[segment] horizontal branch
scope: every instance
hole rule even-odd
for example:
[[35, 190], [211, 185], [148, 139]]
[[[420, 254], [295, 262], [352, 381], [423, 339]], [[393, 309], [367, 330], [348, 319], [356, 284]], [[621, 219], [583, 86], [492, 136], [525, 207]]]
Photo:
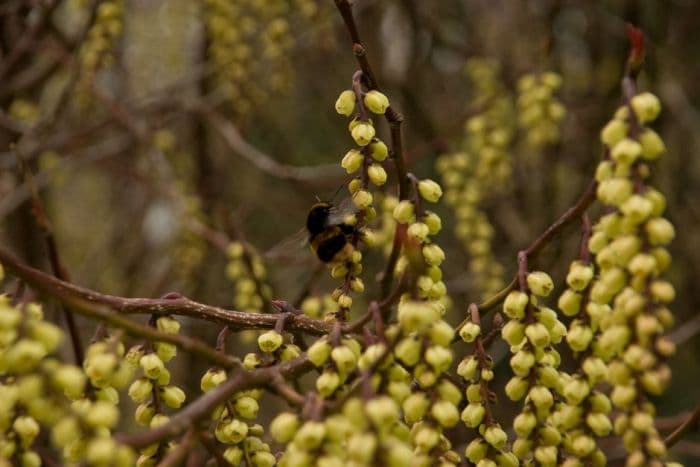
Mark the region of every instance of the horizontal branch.
[[[145, 298], [127, 298], [102, 294], [55, 278], [43, 272], [23, 264], [11, 254], [0, 247], [0, 261], [10, 273], [15, 275], [37, 290], [53, 297], [68, 306], [75, 306], [82, 314], [107, 321], [116, 326], [123, 327], [129, 325], [123, 314], [176, 315], [205, 320], [228, 326], [234, 330], [259, 329], [273, 329], [279, 317], [273, 314], [249, 313], [225, 309], [196, 302], [177, 294], [172, 294], [172, 298], [149, 299]], [[293, 314], [285, 321], [285, 330], [305, 332], [314, 335], [324, 335], [331, 329], [329, 324], [302, 314]], [[119, 314], [110, 313], [109, 309], [119, 312]]]

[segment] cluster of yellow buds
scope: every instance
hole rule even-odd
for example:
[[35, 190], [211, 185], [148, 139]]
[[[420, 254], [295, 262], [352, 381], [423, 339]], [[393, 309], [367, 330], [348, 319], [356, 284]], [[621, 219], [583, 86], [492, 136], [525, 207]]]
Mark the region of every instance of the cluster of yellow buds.
[[411, 436], [410, 430], [400, 419], [400, 405], [389, 396], [378, 396], [370, 399], [350, 398], [344, 403], [339, 413], [327, 416], [323, 421], [310, 420], [302, 422], [296, 414], [284, 413], [277, 416], [271, 423], [270, 430], [273, 437], [278, 443], [288, 443], [285, 451], [279, 462], [280, 467], [325, 466], [347, 465], [364, 466], [384, 465], [391, 467], [400, 467], [408, 464], [427, 467], [431, 464], [427, 456], [414, 452], [409, 440]]
[[[218, 407], [214, 414], [214, 418], [217, 422], [214, 432], [216, 440], [226, 446], [222, 456], [232, 465], [240, 465], [247, 455], [255, 467], [272, 467], [276, 462], [268, 444], [263, 442], [264, 428], [259, 424], [251, 423], [257, 416], [259, 409], [259, 400], [262, 395], [262, 390], [255, 389], [235, 393], [225, 404]], [[205, 373], [201, 379], [200, 386], [203, 392], [208, 392], [215, 388], [225, 381], [227, 377], [226, 373], [223, 369], [213, 368]], [[254, 354], [249, 354], [244, 365], [247, 369], [253, 368], [260, 362]]]
[[324, 398], [334, 397], [343, 386], [348, 378], [357, 367], [362, 351], [361, 344], [356, 339], [348, 338], [342, 339], [338, 342], [331, 342], [326, 338], [321, 338], [309, 347], [307, 351], [307, 357], [316, 367], [322, 370], [315, 383], [316, 390]]
[[540, 150], [546, 146], [557, 143], [560, 136], [560, 125], [566, 114], [566, 110], [555, 94], [561, 87], [562, 79], [558, 73], [549, 71], [547, 72], [526, 74], [519, 79], [517, 84], [518, 94], [517, 100], [518, 124], [525, 132], [525, 140], [533, 155], [538, 155]]
[[[133, 346], [126, 354], [125, 360], [135, 367], [140, 369], [142, 376], [138, 378], [129, 386], [128, 395], [138, 405], [135, 412], [135, 420], [140, 425], [153, 428], [167, 423], [170, 419], [163, 408], [178, 409], [184, 404], [186, 397], [185, 392], [179, 387], [170, 383], [171, 375], [166, 366], [176, 355], [177, 349], [173, 344], [162, 342], [154, 342], [151, 349], [150, 344]], [[167, 445], [156, 442], [142, 449], [136, 464], [140, 467], [149, 467], [157, 464], [164, 454], [176, 446], [173, 441]], [[175, 318], [168, 316], [161, 316], [156, 319], [154, 324], [161, 333], [176, 334], [180, 331], [180, 324]]]
[[318, 319], [334, 316], [339, 310], [339, 304], [332, 298], [331, 294], [325, 294], [321, 296], [309, 296], [303, 300], [300, 306], [300, 311], [306, 315], [313, 318]]
[[332, 296], [339, 304], [341, 314], [345, 315], [352, 305], [351, 292], [360, 293], [364, 291], [364, 283], [359, 276], [362, 271], [362, 255], [357, 246], [367, 223], [375, 219], [377, 215], [374, 205], [374, 197], [370, 186], [380, 187], [387, 182], [387, 173], [382, 163], [388, 156], [388, 149], [385, 143], [378, 138], [370, 114], [383, 115], [389, 107], [389, 100], [385, 95], [376, 90], [363, 91], [360, 75], [356, 74], [354, 78], [353, 89], [342, 91], [335, 103], [335, 110], [340, 114], [352, 118], [348, 128], [354, 141], [358, 147], [349, 150], [342, 159], [341, 165], [349, 175], [355, 175], [347, 185], [357, 212], [344, 220], [344, 224], [354, 228], [355, 232], [349, 235], [349, 240], [333, 266], [331, 274], [334, 278], [342, 278], [344, 283], [333, 291]]
[[469, 443], [465, 450], [465, 456], [472, 464], [505, 467], [517, 467], [519, 463], [518, 459], [510, 450], [508, 444], [508, 436], [499, 423], [492, 418], [491, 411], [492, 397], [496, 396], [489, 388], [489, 383], [494, 377], [491, 360], [485, 353], [483, 345], [480, 321], [474, 322], [471, 318], [459, 329], [459, 334], [463, 341], [470, 343], [475, 343], [475, 351], [463, 359], [458, 366], [457, 374], [468, 383], [466, 391], [467, 403], [461, 414], [461, 419], [466, 426], [477, 430], [478, 436]]
[[86, 40], [82, 43], [80, 51], [81, 74], [80, 82], [89, 85], [94, 78], [94, 74], [102, 68], [110, 65], [113, 61], [112, 51], [121, 36], [123, 30], [124, 12], [123, 0], [106, 0], [98, 6], [94, 21], [89, 30]]
[[233, 241], [227, 246], [226, 253], [228, 261], [226, 268], [226, 277], [237, 285], [234, 300], [234, 305], [238, 310], [248, 312], [261, 312], [269, 301], [271, 297], [271, 288], [265, 281], [267, 274], [266, 268], [260, 255], [249, 246], [237, 241]]
[[[0, 296], [0, 423], [0, 460], [8, 460], [17, 465], [38, 466], [42, 464], [39, 456], [31, 447], [45, 426], [51, 434], [52, 445], [63, 451], [64, 460], [69, 463], [82, 459], [89, 465], [106, 465], [105, 458], [119, 467], [133, 465], [133, 455], [128, 447], [120, 446], [111, 437], [110, 431], [117, 423], [119, 415], [115, 400], [118, 396], [115, 389], [106, 385], [108, 381], [114, 384], [120, 377], [113, 375], [100, 379], [106, 386], [98, 389], [93, 387], [92, 398], [86, 397], [88, 378], [79, 367], [63, 363], [53, 357], [63, 339], [63, 332], [56, 326], [44, 320], [41, 306], [33, 303], [13, 306], [6, 296]], [[101, 365], [93, 360], [91, 369]], [[88, 349], [88, 359], [94, 356]]]
[[498, 263], [493, 254], [491, 243], [494, 232], [491, 223], [481, 207], [484, 199], [509, 185], [512, 171], [511, 160], [508, 153], [515, 131], [515, 124], [513, 120], [513, 98], [505, 88], [499, 76], [499, 67], [495, 62], [476, 58], [468, 61], [465, 68], [475, 91], [473, 106], [477, 110], [476, 114], [467, 120], [461, 151], [440, 156], [435, 166], [446, 189], [445, 199], [455, 212], [455, 234], [462, 242], [470, 257], [469, 270], [476, 284], [476, 288], [484, 296], [489, 296], [502, 288], [504, 283], [502, 266]]
[[268, 100], [271, 92], [278, 93], [286, 90], [291, 80], [292, 69], [289, 53], [296, 43], [292, 30], [292, 23], [297, 16], [303, 27], [314, 28], [319, 8], [315, 0], [296, 1], [294, 6], [290, 0], [270, 0], [266, 1], [244, 0], [233, 2], [225, 0], [205, 0], [204, 19], [209, 44], [207, 53], [215, 68], [215, 81], [231, 102], [234, 112], [238, 115], [245, 115], [256, 106]]
[[564, 434], [563, 446], [569, 456], [566, 467], [577, 467], [583, 463], [601, 467], [606, 464], [606, 457], [597, 444], [596, 438], [607, 436], [613, 430], [609, 414], [612, 409], [612, 404], [600, 385], [607, 380], [607, 367], [605, 361], [591, 352], [591, 347], [598, 334], [599, 329], [598, 324], [601, 314], [600, 305], [590, 301], [589, 296], [595, 272], [586, 254], [582, 259], [575, 260], [571, 263], [566, 279], [567, 287], [558, 299], [558, 307], [562, 314], [574, 318], [570, 323], [566, 337], [566, 341], [582, 371], [579, 376], [561, 375], [569, 381], [579, 380], [576, 384], [587, 389], [587, 395], [583, 399], [562, 393], [564, 401], [558, 405], [555, 423]]
[[555, 393], [565, 394], [568, 400], [582, 400], [587, 394], [583, 385], [577, 380], [568, 381], [558, 369], [561, 358], [554, 346], [562, 341], [567, 331], [566, 326], [560, 321], [555, 311], [539, 303], [540, 299], [549, 295], [554, 287], [551, 277], [543, 271], [526, 273], [520, 290], [511, 291], [503, 303], [503, 313], [510, 319], [501, 330], [502, 337], [510, 346], [512, 356], [509, 363], [514, 374], [505, 387], [506, 396], [515, 401], [525, 398], [522, 409], [512, 423], [517, 437], [513, 444], [513, 453], [521, 460], [533, 459], [539, 464], [547, 466], [557, 465], [562, 438], [560, 430], [555, 427], [558, 414], [555, 410]]
[[670, 367], [663, 361], [675, 352], [675, 345], [662, 334], [672, 325], [673, 317], [667, 305], [674, 300], [675, 291], [672, 285], [659, 276], [669, 267], [671, 257], [666, 247], [675, 235], [674, 227], [663, 215], [666, 205], [664, 195], [646, 183], [650, 173], [650, 163], [665, 153], [665, 146], [658, 134], [646, 125], [656, 119], [661, 109], [659, 99], [650, 92], [632, 95], [600, 133], [606, 149], [606, 158], [599, 165], [596, 172], [598, 200], [608, 208], [608, 212], [595, 225], [588, 246], [595, 257], [598, 273], [591, 287], [589, 311], [592, 326], [600, 328], [600, 334], [592, 345], [593, 353], [608, 363], [608, 381], [614, 386], [610, 395], [613, 404], [623, 413], [615, 419], [614, 427], [629, 454], [627, 466], [661, 465], [659, 459], [667, 452], [664, 443], [653, 423], [655, 408], [645, 395], [659, 396], [667, 387], [671, 377]]

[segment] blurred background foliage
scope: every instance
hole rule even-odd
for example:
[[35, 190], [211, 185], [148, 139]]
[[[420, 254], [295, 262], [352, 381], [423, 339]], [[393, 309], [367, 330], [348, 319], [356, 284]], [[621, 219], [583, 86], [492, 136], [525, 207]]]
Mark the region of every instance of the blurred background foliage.
[[[349, 142], [345, 121], [334, 113], [333, 104], [340, 90], [349, 88], [355, 62], [342, 23], [331, 0], [48, 0], [41, 2], [6, 0], [0, 6], [0, 238], [32, 265], [48, 269], [46, 250], [29, 205], [34, 185], [45, 201], [63, 262], [75, 283], [116, 295], [154, 297], [176, 290], [202, 302], [233, 307], [237, 286], [226, 276], [228, 238], [245, 242], [262, 256], [273, 298], [293, 301], [308, 284], [315, 295], [329, 293], [333, 284], [297, 235], [315, 198], [332, 199], [345, 178], [338, 164]], [[646, 33], [647, 57], [639, 88], [657, 93], [665, 108], [657, 127], [669, 150], [657, 165], [654, 182], [668, 198], [668, 215], [677, 227], [671, 276], [678, 290], [674, 339], [681, 344], [674, 362], [674, 381], [660, 414], [672, 415], [696, 404], [694, 387], [700, 375], [699, 302], [696, 281], [700, 273], [700, 233], [698, 135], [700, 128], [700, 2], [690, 0], [607, 1], [357, 0], [354, 6], [369, 57], [390, 100], [405, 116], [405, 146], [410, 170], [422, 177], [438, 178], [435, 167], [441, 155], [461, 149], [465, 121], [479, 113], [478, 88], [464, 74], [467, 60], [480, 57], [495, 65], [504, 92], [514, 94], [523, 74], [556, 71], [564, 78], [558, 96], [567, 110], [557, 142], [532, 150], [517, 133], [508, 150], [513, 176], [483, 202], [484, 213], [493, 227], [492, 256], [509, 278], [515, 272], [516, 254], [571, 205], [589, 182], [601, 151], [598, 133], [620, 102], [620, 81], [628, 48], [624, 23], [636, 24]], [[453, 306], [451, 323], [460, 322], [470, 301], [478, 301], [481, 293], [468, 269], [470, 258], [450, 227], [455, 217], [445, 205], [439, 211], [446, 226], [438, 240], [449, 253], [445, 266]], [[543, 252], [536, 264], [562, 282], [566, 267], [577, 251], [579, 229], [570, 228]], [[365, 276], [371, 294], [382, 257], [370, 256]], [[187, 332], [213, 341], [217, 330], [200, 326]], [[685, 440], [674, 448], [699, 457], [700, 446]], [[180, 371], [201, 373], [200, 363], [182, 360]], [[34, 175], [30, 180], [20, 168], [18, 153]], [[83, 323], [85, 340], [92, 332], [91, 324]], [[380, 135], [388, 140], [388, 128], [380, 126]]]

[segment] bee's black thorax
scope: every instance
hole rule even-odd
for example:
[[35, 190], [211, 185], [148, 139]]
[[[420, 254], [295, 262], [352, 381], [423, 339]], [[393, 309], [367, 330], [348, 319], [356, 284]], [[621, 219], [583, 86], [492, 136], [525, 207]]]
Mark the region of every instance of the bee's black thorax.
[[329, 215], [331, 208], [330, 204], [321, 202], [312, 207], [307, 217], [306, 226], [310, 236], [310, 240], [311, 240], [326, 229]]

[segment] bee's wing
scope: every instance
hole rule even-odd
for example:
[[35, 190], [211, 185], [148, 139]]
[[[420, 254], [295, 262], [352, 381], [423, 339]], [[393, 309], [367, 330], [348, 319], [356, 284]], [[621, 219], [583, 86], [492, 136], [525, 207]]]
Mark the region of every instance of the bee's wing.
[[354, 203], [352, 197], [346, 197], [343, 201], [336, 205], [333, 205], [326, 222], [327, 226], [338, 225], [343, 223], [349, 215], [355, 214], [358, 210], [358, 209]]
[[308, 243], [308, 231], [304, 228], [297, 232], [283, 239], [266, 251], [263, 255], [264, 259], [270, 261], [301, 262], [309, 259], [310, 255], [307, 247]]

